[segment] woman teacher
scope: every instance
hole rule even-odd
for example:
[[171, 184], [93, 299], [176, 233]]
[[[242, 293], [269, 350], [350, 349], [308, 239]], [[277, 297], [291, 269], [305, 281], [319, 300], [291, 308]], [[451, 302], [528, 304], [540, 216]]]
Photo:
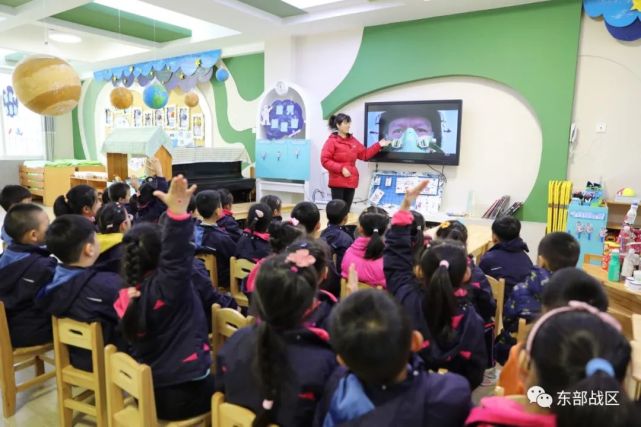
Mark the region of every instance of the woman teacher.
[[354, 197], [355, 190], [358, 186], [359, 174], [355, 164], [357, 159], [365, 161], [373, 157], [384, 147], [388, 146], [391, 142], [384, 139], [367, 148], [350, 133], [351, 119], [348, 115], [340, 113], [330, 117], [328, 124], [332, 132], [325, 143], [321, 153], [321, 164], [329, 173], [329, 186], [331, 190], [332, 199], [340, 199], [346, 201], [348, 213]]

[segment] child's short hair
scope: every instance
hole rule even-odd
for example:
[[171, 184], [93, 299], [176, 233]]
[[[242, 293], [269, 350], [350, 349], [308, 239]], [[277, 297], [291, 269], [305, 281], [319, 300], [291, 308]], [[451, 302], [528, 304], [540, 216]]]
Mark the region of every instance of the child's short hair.
[[329, 224], [335, 225], [339, 225], [345, 218], [348, 214], [348, 207], [345, 201], [338, 199], [334, 199], [329, 202], [326, 207], [326, 214]]
[[384, 385], [392, 383], [407, 364], [410, 356], [412, 331], [408, 317], [398, 302], [385, 292], [373, 289], [359, 291], [344, 299], [333, 311], [330, 322], [330, 342], [335, 351], [359, 379], [370, 385]]
[[547, 261], [549, 269], [553, 272], [564, 267], [572, 267], [577, 265], [580, 252], [580, 247], [578, 242], [571, 234], [564, 232], [553, 232], [548, 234], [540, 241], [537, 253]]
[[458, 220], [454, 220], [450, 221], [446, 221], [440, 224], [440, 225], [436, 232], [436, 237], [439, 239], [445, 239], [456, 240], [466, 245], [468, 237], [468, 232], [466, 226]]
[[203, 218], [207, 219], [212, 217], [217, 209], [222, 207], [220, 193], [215, 190], [205, 190], [200, 192], [196, 196], [196, 207], [199, 213]]
[[15, 242], [22, 243], [22, 236], [31, 230], [37, 229], [41, 226], [38, 220], [38, 214], [44, 211], [39, 205], [28, 203], [18, 203], [11, 207], [5, 217], [4, 226], [6, 232]]
[[64, 263], [70, 263], [77, 262], [81, 255], [84, 246], [95, 241], [95, 229], [92, 223], [85, 217], [78, 215], [61, 215], [54, 220], [49, 227], [46, 234], [46, 243], [48, 250]]
[[296, 204], [291, 213], [291, 217], [299, 221], [305, 228], [308, 233], [313, 233], [317, 225], [320, 221], [320, 213], [318, 207], [314, 203], [303, 201]]
[[66, 194], [66, 196], [61, 195], [56, 198], [53, 205], [54, 215], [59, 216], [69, 214], [82, 214], [84, 207], [92, 208], [98, 199], [97, 193], [95, 189], [87, 185], [82, 184], [72, 187]]
[[493, 223], [491, 228], [493, 233], [497, 237], [499, 241], [504, 242], [510, 241], [519, 237], [521, 228], [521, 224], [519, 220], [512, 216], [505, 215], [496, 219]]
[[221, 188], [217, 190], [219, 192], [221, 200], [221, 203], [223, 207], [227, 206], [231, 206], [234, 202], [234, 198], [233, 195], [228, 189], [224, 188]]
[[565, 267], [555, 272], [551, 277], [543, 289], [542, 296], [542, 305], [548, 310], [564, 306], [573, 300], [585, 302], [605, 312], [608, 308], [608, 298], [600, 282], [596, 279], [584, 271], [574, 267]]
[[96, 220], [99, 232], [104, 234], [119, 233], [121, 224], [127, 221], [128, 213], [124, 207], [120, 203], [109, 202], [101, 207], [96, 216]]
[[109, 186], [106, 192], [108, 196], [109, 201], [114, 202], [118, 202], [122, 199], [126, 199], [130, 192], [130, 188], [128, 184], [124, 182], [115, 182]]
[[273, 252], [276, 254], [280, 253], [296, 240], [304, 235], [304, 231], [300, 228], [295, 226], [288, 222], [273, 222], [269, 225], [268, 230], [270, 237], [269, 242]]
[[260, 200], [260, 203], [266, 204], [268, 206], [272, 209], [272, 213], [274, 211], [280, 211], [282, 205], [282, 201], [281, 200], [278, 196], [274, 195], [265, 195], [267, 196], [263, 196]]
[[139, 195], [137, 199], [137, 203], [141, 204], [141, 207], [146, 205], [153, 201], [155, 197], [153, 194], [157, 189], [156, 183], [152, 180], [147, 180], [139, 187]]
[[14, 204], [19, 203], [25, 199], [31, 198], [32, 196], [31, 192], [26, 188], [20, 185], [5, 185], [0, 193], [0, 205], [7, 213]]

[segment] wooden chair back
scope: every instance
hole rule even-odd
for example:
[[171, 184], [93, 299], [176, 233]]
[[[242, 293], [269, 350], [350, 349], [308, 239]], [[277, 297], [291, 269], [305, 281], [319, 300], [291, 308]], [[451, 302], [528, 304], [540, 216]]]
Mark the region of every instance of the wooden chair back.
[[[345, 298], [346, 298], [347, 294], [348, 294], [347, 285], [347, 279], [343, 278], [341, 278], [340, 298], [341, 300]], [[373, 286], [367, 283], [362, 282], [358, 282], [358, 290], [369, 289], [374, 289], [381, 290], [384, 288], [381, 286]]]
[[109, 344], [105, 349], [108, 413], [110, 427], [156, 427], [160, 425], [174, 427], [209, 426], [211, 414], [207, 413], [190, 419], [171, 422], [162, 422], [157, 419], [151, 368], [147, 365], [138, 363], [130, 356], [117, 350], [115, 346]]
[[[98, 427], [108, 427], [105, 388], [104, 353], [102, 330], [100, 322], [86, 323], [77, 321], [67, 318], [58, 318], [54, 316], [52, 320], [53, 324], [54, 344], [60, 425], [66, 427], [72, 426], [73, 411], [77, 411], [95, 417]], [[69, 347], [74, 347], [91, 351], [92, 366], [93, 372], [88, 372], [74, 367], [70, 361]], [[85, 390], [79, 394], [74, 395], [73, 390], [74, 386]], [[93, 405], [87, 402], [92, 396], [95, 402]]]
[[533, 325], [533, 323], [528, 324], [525, 319], [521, 318], [519, 318], [516, 341], [525, 343], [527, 336]]
[[[54, 367], [55, 362], [45, 354], [53, 350], [53, 344], [49, 343], [41, 345], [27, 347], [13, 348], [11, 341], [7, 317], [4, 305], [0, 300], [0, 392], [2, 393], [3, 415], [8, 418], [15, 414], [17, 393], [24, 391], [36, 385], [39, 385], [55, 376], [55, 369], [45, 373], [44, 364], [45, 362]], [[21, 370], [29, 367], [34, 366], [35, 372], [35, 376], [21, 384], [16, 384], [16, 373]]]
[[[251, 427], [255, 418], [255, 414], [251, 411], [241, 406], [225, 402], [223, 393], [217, 392], [212, 397], [212, 425], [216, 427]], [[279, 427], [274, 424], [270, 424], [270, 427]]]
[[639, 342], [641, 342], [641, 314], [639, 314], [633, 313], [631, 317], [632, 323], [632, 331], [633, 339]]
[[237, 259], [234, 257], [230, 257], [230, 291], [232, 296], [241, 307], [248, 307], [249, 304], [247, 296], [241, 291], [241, 281], [246, 278], [255, 266], [255, 263], [245, 259]]
[[212, 337], [211, 341], [212, 363], [215, 371], [215, 367], [216, 355], [226, 340], [234, 334], [237, 330], [253, 324], [255, 319], [251, 316], [246, 317], [236, 310], [229, 308], [222, 308], [217, 304], [213, 304], [211, 309], [212, 311]]
[[499, 334], [503, 327], [503, 315], [505, 292], [505, 279], [496, 279], [492, 276], [486, 275], [486, 277], [491, 287], [493, 295], [496, 301], [496, 307], [494, 319], [495, 327], [494, 334], [495, 338]]
[[212, 284], [215, 289], [219, 286], [217, 262], [216, 255], [212, 253], [200, 253], [196, 254], [196, 258], [202, 260], [206, 268], [209, 273]]
[[631, 315], [625, 314], [615, 309], [608, 309], [608, 313], [618, 321], [621, 325], [621, 331], [624, 336], [629, 340], [634, 340], [633, 325], [633, 319]]

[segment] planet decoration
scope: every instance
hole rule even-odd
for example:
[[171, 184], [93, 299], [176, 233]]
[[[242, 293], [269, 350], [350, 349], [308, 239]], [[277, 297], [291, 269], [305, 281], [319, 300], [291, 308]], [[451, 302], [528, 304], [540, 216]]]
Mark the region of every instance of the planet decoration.
[[18, 100], [30, 110], [38, 114], [50, 116], [62, 115], [71, 111], [77, 106], [81, 93], [81, 83], [78, 75], [72, 67], [65, 61], [57, 57], [46, 55], [35, 55], [25, 58], [16, 65], [12, 77], [13, 84]]
[[188, 107], [192, 108], [196, 107], [199, 103], [199, 99], [197, 94], [193, 92], [188, 92], [184, 97], [184, 102]]
[[150, 108], [155, 109], [159, 109], [164, 107], [167, 103], [169, 99], [169, 93], [163, 85], [159, 83], [153, 83], [145, 88], [143, 92], [143, 100], [146, 105]]
[[229, 77], [229, 73], [226, 69], [222, 68], [218, 68], [216, 71], [215, 76], [218, 81], [222, 82], [226, 81]]
[[119, 87], [112, 90], [110, 94], [110, 99], [111, 103], [115, 108], [123, 110], [129, 108], [133, 103], [133, 95], [130, 90], [123, 87]]

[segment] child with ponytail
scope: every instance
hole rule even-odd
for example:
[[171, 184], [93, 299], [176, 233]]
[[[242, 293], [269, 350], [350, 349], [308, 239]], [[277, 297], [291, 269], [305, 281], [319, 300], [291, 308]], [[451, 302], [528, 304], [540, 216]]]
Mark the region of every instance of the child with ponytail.
[[[528, 397], [534, 400], [524, 398], [488, 397], [481, 400], [480, 407], [473, 409], [466, 422], [468, 426], [492, 426], [496, 425], [558, 427], [580, 426], [585, 427], [619, 427], [639, 425], [640, 415], [623, 390], [621, 384], [625, 376], [631, 356], [630, 345], [620, 331], [622, 327], [611, 316], [584, 302], [570, 301], [569, 305], [548, 311], [534, 325], [528, 336], [524, 349], [519, 355], [519, 372], [527, 390], [537, 385], [548, 396], [534, 395], [528, 390]], [[584, 396], [580, 404], [576, 405], [576, 396]], [[541, 402], [552, 405], [544, 407]]]
[[374, 206], [370, 206], [362, 212], [359, 218], [359, 224], [357, 231], [360, 237], [356, 238], [353, 243], [346, 251], [341, 264], [341, 274], [343, 278], [347, 278], [349, 266], [354, 263], [358, 272], [358, 280], [373, 286], [386, 286], [385, 276], [383, 270], [383, 252], [385, 245], [383, 236], [388, 226], [389, 218], [386, 212], [382, 209]]
[[439, 243], [433, 242], [431, 247], [423, 253], [417, 266], [413, 266], [411, 228], [415, 218], [409, 210], [411, 204], [425, 187], [428, 182], [424, 181], [407, 192], [399, 210], [393, 217], [391, 227], [386, 236], [386, 244], [384, 252], [384, 264], [387, 288], [405, 308], [412, 321], [413, 327], [423, 334], [425, 341], [420, 354], [429, 369], [437, 370], [443, 368], [462, 375], [467, 379], [472, 389], [480, 385], [487, 362], [483, 331], [483, 322], [472, 305], [456, 297], [471, 274], [468, 266], [466, 250], [460, 242], [447, 240]]
[[128, 212], [125, 206], [119, 203], [108, 202], [99, 209], [96, 219], [98, 231], [97, 238], [100, 245], [100, 255], [96, 262], [96, 266], [115, 273], [120, 273], [122, 264], [123, 250], [122, 240], [124, 235], [131, 227], [131, 221], [133, 217]]
[[210, 400], [214, 390], [214, 380], [210, 373], [211, 360], [208, 342], [208, 331], [204, 313], [191, 279], [194, 248], [192, 241], [194, 223], [186, 209], [196, 186], [188, 187], [187, 180], [180, 176], [172, 179], [168, 194], [156, 190], [154, 196], [168, 206], [167, 217], [159, 235], [157, 225], [146, 223], [136, 225], [124, 236], [125, 254], [124, 269], [127, 287], [121, 290], [120, 295], [114, 306], [120, 318], [120, 324], [123, 335], [130, 342], [137, 360], [150, 366], [152, 371], [157, 415], [160, 419], [171, 420], [183, 419], [202, 414], [210, 410]]
[[337, 366], [336, 358], [329, 345], [327, 332], [303, 326], [305, 314], [312, 306], [317, 289], [318, 276], [314, 267], [316, 260], [309, 250], [301, 248], [292, 253], [278, 255], [265, 259], [257, 276], [253, 300], [260, 319], [257, 325], [239, 330], [228, 340], [218, 354], [217, 369], [217, 387], [224, 392], [226, 401], [245, 407], [257, 414], [253, 427], [265, 427], [272, 423], [283, 426], [311, 426], [316, 405], [322, 394], [326, 381]]
[[246, 259], [255, 263], [269, 255], [271, 253], [270, 240], [268, 229], [272, 220], [272, 211], [267, 205], [260, 203], [252, 205], [248, 211], [247, 222], [247, 226], [237, 244], [235, 254], [236, 259]]
[[72, 187], [66, 194], [58, 196], [54, 202], [53, 210], [56, 217], [67, 214], [74, 214], [83, 216], [95, 224], [95, 218], [98, 211], [102, 205], [102, 201], [95, 189], [87, 185], [82, 184]]

